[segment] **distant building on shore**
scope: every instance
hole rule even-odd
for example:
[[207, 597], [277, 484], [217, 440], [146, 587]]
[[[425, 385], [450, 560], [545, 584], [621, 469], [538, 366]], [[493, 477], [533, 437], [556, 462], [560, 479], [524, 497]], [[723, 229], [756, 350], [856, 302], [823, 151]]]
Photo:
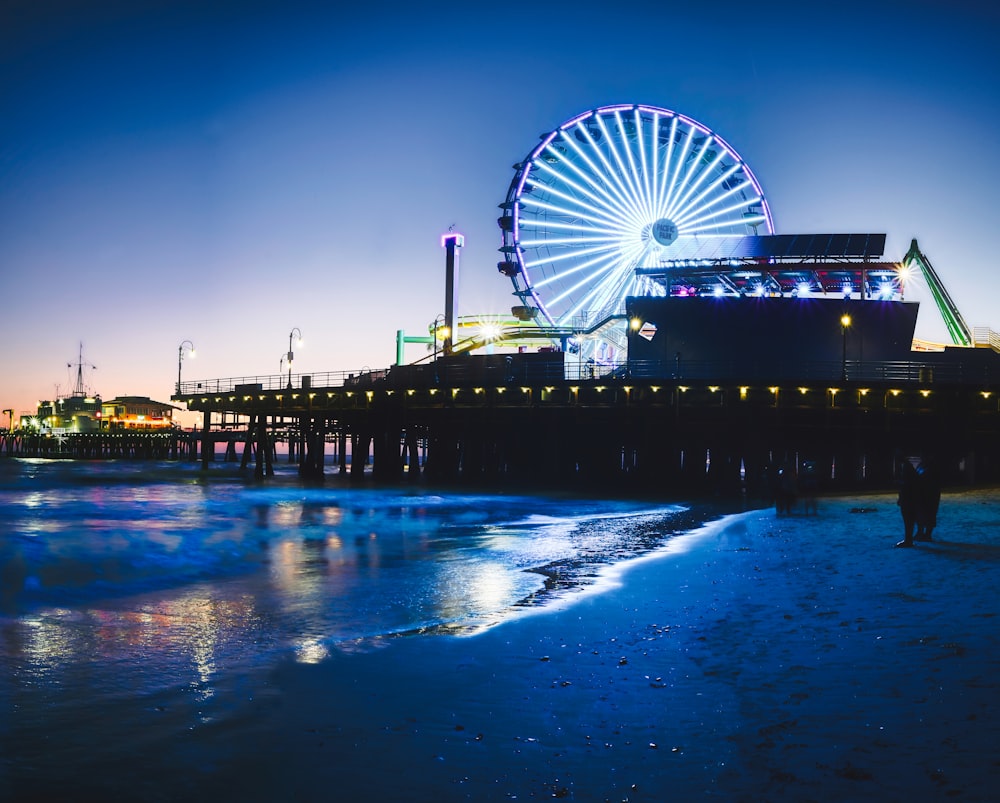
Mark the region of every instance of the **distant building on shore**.
[[73, 394], [66, 397], [38, 402], [36, 416], [21, 416], [21, 427], [53, 433], [68, 433], [95, 432], [101, 430], [159, 430], [174, 428], [173, 412], [177, 407], [168, 403], [159, 402], [143, 396], [122, 396], [103, 402], [101, 397]]
[[39, 402], [35, 416], [22, 416], [21, 427], [44, 431], [67, 432], [88, 432], [100, 429], [102, 413], [102, 401], [99, 395], [87, 396], [81, 393], [74, 393], [68, 396]]
[[159, 402], [143, 396], [123, 396], [101, 403], [101, 427], [107, 429], [141, 429], [145, 430], [168, 429], [174, 426], [173, 411], [178, 408], [168, 403]]

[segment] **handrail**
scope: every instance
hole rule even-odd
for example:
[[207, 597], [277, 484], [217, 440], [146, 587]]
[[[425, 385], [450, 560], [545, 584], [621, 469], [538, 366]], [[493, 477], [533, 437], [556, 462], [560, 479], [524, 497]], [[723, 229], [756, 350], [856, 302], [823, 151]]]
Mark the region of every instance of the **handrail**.
[[977, 346], [981, 345], [990, 347], [996, 351], [1000, 352], [1000, 335], [989, 327], [982, 326], [980, 327], [975, 327], [973, 331], [973, 343]]
[[241, 392], [289, 390], [296, 392], [308, 391], [316, 387], [328, 388], [349, 386], [361, 382], [364, 377], [369, 382], [387, 373], [388, 369], [373, 370], [368, 367], [353, 371], [335, 371], [307, 374], [293, 374], [290, 379], [288, 374], [243, 376], [189, 381], [182, 382], [176, 396], [187, 396], [229, 394]]
[[377, 370], [344, 371], [292, 376], [293, 386], [289, 391], [287, 375], [247, 376], [183, 382], [178, 397], [250, 394], [259, 392], [287, 390], [296, 395], [316, 390], [361, 389], [376, 387], [493, 385], [554, 383], [564, 381], [647, 380], [725, 382], [750, 382], [774, 384], [811, 381], [841, 385], [845, 382], [864, 383], [967, 384], [990, 386], [1000, 384], [1000, 369], [986, 365], [967, 365], [918, 360], [876, 361], [798, 361], [729, 359], [719, 360], [619, 360], [596, 363], [559, 360], [525, 361], [512, 356], [510, 363], [482, 363], [454, 358]]

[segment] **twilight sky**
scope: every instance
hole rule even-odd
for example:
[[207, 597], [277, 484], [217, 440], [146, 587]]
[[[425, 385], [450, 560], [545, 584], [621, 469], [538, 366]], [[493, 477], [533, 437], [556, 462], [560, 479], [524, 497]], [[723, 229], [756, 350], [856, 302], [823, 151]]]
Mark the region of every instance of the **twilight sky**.
[[[1000, 102], [1000, 11], [973, 0], [878, 0], [805, 3], [575, 2], [295, 2], [210, 2], [6, 0], [0, 8], [0, 405], [19, 413], [73, 387], [71, 371], [82, 340], [90, 390], [103, 396], [144, 395], [168, 402], [176, 380], [178, 346], [187, 338], [197, 346], [197, 359], [184, 361], [184, 380], [277, 373], [293, 326], [305, 336], [293, 366], [296, 373], [388, 367], [395, 359], [395, 331], [421, 335], [444, 306], [442, 233], [452, 224], [467, 237], [461, 256], [460, 314], [505, 312], [514, 302], [509, 281], [497, 273], [498, 216], [513, 170], [544, 134], [582, 111], [613, 103], [643, 103], [680, 111], [714, 130], [740, 152], [762, 184], [779, 232], [886, 232], [886, 259], [900, 259], [916, 236], [970, 325], [1000, 327], [1000, 297], [988, 252], [998, 217]], [[942, 340], [946, 331], [924, 293], [917, 335]], [[426, 353], [411, 344], [408, 361]]]

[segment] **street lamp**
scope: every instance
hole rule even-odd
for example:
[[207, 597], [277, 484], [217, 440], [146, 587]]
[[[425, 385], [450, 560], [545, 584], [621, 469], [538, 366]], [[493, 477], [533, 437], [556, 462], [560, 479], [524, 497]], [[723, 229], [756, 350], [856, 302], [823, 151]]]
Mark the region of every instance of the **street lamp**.
[[433, 360], [436, 361], [438, 353], [438, 343], [439, 331], [441, 339], [447, 339], [451, 333], [449, 327], [445, 325], [446, 317], [444, 314], [440, 314], [434, 319], [433, 326]]
[[185, 348], [192, 359], [196, 357], [196, 353], [194, 345], [190, 340], [184, 340], [180, 345], [178, 351], [178, 373], [176, 393], [179, 396], [181, 392], [181, 368], [185, 355]]
[[297, 337], [297, 345], [301, 347], [303, 345], [302, 334], [298, 327], [294, 327], [289, 334], [289, 345], [287, 353], [288, 375], [288, 389], [292, 389], [292, 364], [294, 359], [294, 355], [292, 347], [293, 338]]
[[847, 367], [846, 363], [847, 355], [847, 332], [852, 322], [851, 316], [846, 313], [841, 316], [840, 322], [842, 327], [842, 380], [847, 381]]

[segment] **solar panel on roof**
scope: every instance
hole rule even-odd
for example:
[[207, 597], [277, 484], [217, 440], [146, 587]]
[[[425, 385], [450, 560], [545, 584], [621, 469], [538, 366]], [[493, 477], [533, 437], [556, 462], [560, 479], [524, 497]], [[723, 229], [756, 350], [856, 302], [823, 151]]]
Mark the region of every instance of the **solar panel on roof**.
[[851, 235], [847, 234], [835, 234], [831, 236], [827, 254], [829, 256], [844, 256], [850, 239]]
[[844, 255], [851, 257], [859, 257], [864, 256], [867, 248], [868, 239], [868, 235], [854, 234], [848, 235], [848, 241], [844, 250]]
[[764, 257], [787, 258], [856, 257], [872, 258], [882, 256], [886, 234], [818, 234], [772, 235], [745, 239], [756, 242], [746, 244], [743, 249], [748, 255]]
[[882, 256], [886, 235], [857, 233], [845, 234], [786, 234], [729, 238], [707, 238], [696, 241], [683, 258], [689, 260], [768, 259], [792, 259], [853, 258], [876, 259]]
[[823, 235], [814, 234], [810, 235], [801, 235], [801, 239], [796, 244], [796, 253], [788, 256], [793, 256], [810, 257], [822, 252], [825, 248], [826, 239]]

